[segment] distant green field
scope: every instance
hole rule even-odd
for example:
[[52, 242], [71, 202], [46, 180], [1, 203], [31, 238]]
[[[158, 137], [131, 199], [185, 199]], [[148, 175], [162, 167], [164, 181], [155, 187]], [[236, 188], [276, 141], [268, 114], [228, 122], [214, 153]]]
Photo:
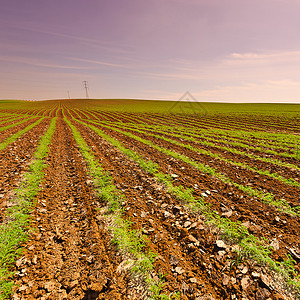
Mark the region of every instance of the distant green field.
[[0, 100], [0, 104], [5, 103], [19, 103], [24, 101], [21, 100]]
[[13, 105], [23, 103], [26, 101], [18, 100], [0, 100], [0, 106], [5, 105], [11, 105], [9, 104]]
[[224, 113], [226, 114], [230, 113], [241, 114], [249, 113], [254, 114], [300, 114], [300, 104], [257, 103], [227, 103], [205, 102], [170, 101], [150, 100], [111, 99], [98, 99], [100, 100], [92, 99], [82, 99], [80, 100], [71, 100], [74, 107], [82, 107], [100, 110], [134, 112], [145, 112], [168, 113], [177, 113], [192, 114], [196, 113], [205, 114], [220, 114]]
[[[300, 104], [261, 103], [228, 103], [206, 102], [169, 101], [151, 100], [114, 99], [75, 99], [73, 100], [62, 100], [62, 102], [77, 108], [86, 108], [94, 110], [132, 112], [148, 112], [170, 114], [168, 113], [196, 114], [249, 114], [286, 115], [288, 116], [299, 115], [300, 111]], [[12, 100], [0, 100], [0, 107], [7, 106], [7, 108], [20, 107], [30, 109], [42, 108], [44, 105], [48, 105], [48, 102], [56, 102], [61, 100], [33, 101], [35, 102]]]

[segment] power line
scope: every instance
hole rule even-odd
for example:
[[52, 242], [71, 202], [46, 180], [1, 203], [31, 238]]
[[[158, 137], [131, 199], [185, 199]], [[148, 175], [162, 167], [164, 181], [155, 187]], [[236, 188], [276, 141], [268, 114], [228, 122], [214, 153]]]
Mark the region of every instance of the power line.
[[89, 99], [88, 90], [88, 83], [85, 79], [85, 81], [83, 81], [83, 85], [86, 92], [86, 99]]

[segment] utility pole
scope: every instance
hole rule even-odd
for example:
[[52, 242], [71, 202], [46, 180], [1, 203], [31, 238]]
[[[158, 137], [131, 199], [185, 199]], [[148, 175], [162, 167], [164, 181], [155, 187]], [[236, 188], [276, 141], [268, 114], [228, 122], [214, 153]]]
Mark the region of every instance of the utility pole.
[[85, 81], [83, 81], [83, 85], [86, 92], [86, 99], [89, 99], [88, 90], [88, 83], [85, 79]]
[[68, 92], [68, 97], [70, 100], [70, 93], [68, 89], [67, 94]]

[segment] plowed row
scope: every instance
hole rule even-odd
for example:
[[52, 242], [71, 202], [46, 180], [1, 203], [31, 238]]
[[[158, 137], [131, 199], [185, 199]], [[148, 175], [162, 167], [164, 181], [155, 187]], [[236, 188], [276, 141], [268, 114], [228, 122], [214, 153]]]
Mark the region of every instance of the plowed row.
[[[216, 299], [299, 299], [300, 248], [300, 222], [299, 197], [300, 171], [226, 151], [216, 147], [201, 144], [205, 135], [193, 141], [184, 138], [200, 128], [234, 130], [257, 133], [249, 142], [246, 137], [234, 136], [232, 140], [259, 147], [264, 140], [270, 143], [262, 149], [276, 150], [282, 141], [283, 151], [293, 154], [300, 141], [296, 122], [287, 124], [283, 118], [268, 116], [265, 120], [258, 121], [250, 116], [229, 116], [225, 126], [224, 116], [195, 116], [144, 114], [102, 111], [98, 108], [74, 108], [71, 101], [48, 101], [35, 108], [27, 106], [22, 109], [1, 110], [0, 128], [10, 127], [0, 132], [0, 144], [40, 119], [39, 124], [19, 136], [0, 151], [0, 192], [1, 226], [10, 224], [10, 208], [16, 207], [16, 198], [26, 174], [34, 172], [29, 166], [36, 159], [35, 152], [52, 119], [58, 117], [55, 128], [44, 163], [43, 176], [29, 210], [29, 226], [24, 226], [28, 234], [26, 240], [17, 246], [23, 250], [8, 267], [11, 273], [9, 280], [14, 283], [11, 299]], [[143, 244], [135, 249], [146, 255], [151, 255], [152, 266], [144, 273], [135, 269], [141, 257], [139, 253], [132, 253], [128, 246], [121, 246], [116, 233], [118, 226], [114, 220], [115, 214], [128, 224], [127, 233], [143, 239]], [[286, 275], [261, 260], [250, 251], [246, 254], [240, 241], [245, 240], [245, 236], [233, 237], [213, 220], [220, 220], [220, 224], [229, 224], [229, 231], [239, 228], [261, 243], [267, 256], [278, 266], [288, 265]], [[93, 158], [108, 176], [107, 185], [112, 184], [118, 193], [120, 209], [114, 212], [103, 195], [105, 187], [99, 188], [99, 181], [92, 171], [88, 155]], [[300, 166], [299, 160], [230, 145], [232, 148], [262, 157], [267, 157]], [[279, 175], [283, 178], [295, 180], [296, 185], [237, 165], [238, 163]], [[256, 190], [265, 195], [271, 195], [278, 205], [264, 201], [262, 197], [250, 194], [243, 186]], [[206, 211], [183, 197], [189, 193], [197, 201], [205, 203]], [[216, 136], [215, 146], [228, 145], [223, 132]], [[221, 159], [192, 150], [187, 145], [219, 155]], [[279, 134], [289, 132], [293, 145]], [[197, 167], [199, 164], [214, 169], [216, 174]], [[146, 169], [154, 162], [156, 172]], [[177, 129], [182, 129], [182, 137], [175, 136]], [[165, 174], [166, 181], [160, 180], [158, 174]], [[259, 245], [245, 245], [249, 249]], [[109, 196], [116, 192], [111, 188]], [[208, 211], [214, 216], [210, 220]]]

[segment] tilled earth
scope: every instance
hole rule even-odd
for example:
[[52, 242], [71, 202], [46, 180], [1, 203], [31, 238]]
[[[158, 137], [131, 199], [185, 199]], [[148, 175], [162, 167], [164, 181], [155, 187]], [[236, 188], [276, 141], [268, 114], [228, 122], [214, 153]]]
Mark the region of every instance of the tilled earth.
[[[30, 238], [23, 246], [25, 250], [13, 269], [15, 286], [13, 299], [147, 299], [148, 295], [141, 278], [133, 276], [126, 266], [127, 257], [112, 242], [106, 205], [96, 195], [93, 180], [88, 174], [88, 168], [73, 137], [71, 130], [63, 119], [63, 112], [76, 127], [104, 169], [109, 172], [115, 185], [125, 196], [123, 204], [124, 211], [123, 218], [131, 220], [133, 228], [143, 232], [147, 239], [145, 250], [151, 250], [157, 254], [151, 278], [163, 279], [162, 291], [175, 299], [175, 295], [180, 291], [180, 299], [210, 300], [227, 299], [297, 299], [284, 292], [281, 279], [264, 267], [251, 260], [241, 259], [236, 252], [239, 246], [223, 241], [221, 232], [213, 226], [206, 223], [203, 216], [190, 210], [151, 175], [142, 170], [137, 164], [87, 127], [74, 121], [65, 109], [53, 110], [46, 115], [59, 116], [46, 161], [45, 176], [36, 199], [36, 203], [31, 213], [31, 227]], [[271, 255], [275, 261], [282, 261], [288, 253], [296, 260], [296, 271], [300, 269], [299, 218], [288, 214], [278, 212], [275, 208], [247, 195], [231, 185], [203, 173], [184, 162], [175, 159], [128, 137], [99, 125], [103, 131], [118, 140], [126, 147], [157, 163], [161, 172], [173, 174], [174, 184], [193, 189], [196, 198], [205, 195], [204, 199], [220, 216], [243, 223], [254, 236], [266, 238], [273, 243], [274, 250]], [[0, 208], [3, 216], [13, 197], [13, 191], [22, 180], [22, 174], [27, 170], [40, 137], [45, 133], [51, 118], [47, 118], [1, 152], [0, 185]], [[201, 156], [182, 147], [141, 134], [136, 134], [166, 148], [174, 150], [202, 163], [213, 166], [239, 183], [246, 182], [251, 186], [273, 192], [277, 198], [284, 197], [292, 205], [299, 205], [299, 189], [289, 187], [275, 180], [216, 161], [206, 156]], [[110, 113], [102, 114], [76, 111], [73, 116], [84, 119], [88, 116], [105, 120], [114, 120]], [[24, 123], [11, 131], [12, 134], [26, 127], [29, 123]], [[4, 140], [9, 135], [5, 130], [2, 135]], [[289, 175], [299, 176], [294, 169]], [[251, 162], [245, 159], [238, 157], [240, 161]], [[267, 170], [270, 165], [261, 163]], [[226, 157], [235, 158], [227, 152]]]
[[[108, 162], [107, 168], [114, 171], [113, 175], [118, 186], [125, 193], [127, 201], [125, 205], [126, 215], [130, 217], [139, 229], [144, 229], [150, 240], [154, 251], [159, 254], [156, 269], [160, 273], [167, 274], [165, 278], [168, 284], [165, 288], [171, 291], [181, 291], [185, 299], [234, 299], [234, 295], [239, 299], [259, 299], [260, 295], [264, 293], [270, 297], [272, 293], [265, 289], [266, 285], [255, 277], [259, 269], [255, 264], [247, 265], [233, 265], [235, 255], [230, 247], [218, 247], [219, 232], [207, 226], [200, 217], [184, 209], [181, 203], [169, 194], [165, 192], [163, 187], [142, 171], [122, 154], [115, 150], [107, 143], [99, 138], [93, 133], [78, 125], [81, 129], [81, 133], [88, 142], [89, 146], [98, 149], [97, 155], [102, 162]], [[276, 300], [278, 295], [273, 292], [273, 296]]]
[[18, 185], [22, 179], [22, 175], [28, 168], [29, 163], [32, 159], [33, 154], [38, 144], [40, 136], [45, 133], [46, 129], [49, 124], [49, 120], [46, 119], [36, 126], [24, 134], [23, 136], [7, 146], [5, 149], [0, 152], [0, 212], [1, 210], [0, 218], [0, 222], [2, 222], [5, 210], [10, 204], [10, 200], [13, 196], [13, 191]]
[[24, 257], [17, 261], [17, 278], [16, 283], [20, 285], [13, 299], [126, 299], [126, 276], [117, 273], [116, 269], [121, 262], [119, 257], [110, 244], [109, 238], [101, 223], [97, 221], [97, 200], [94, 195], [90, 180], [87, 175], [85, 165], [72, 137], [70, 130], [60, 118], [50, 148], [49, 155], [47, 159], [48, 167], [45, 171], [45, 179], [42, 189], [37, 198], [36, 208], [32, 214], [32, 223], [35, 230], [26, 246], [26, 252]]
[[[36, 118], [28, 120], [20, 118], [20, 119], [5, 123], [6, 124], [1, 124], [1, 127], [10, 126], [12, 126], [12, 127], [1, 132], [0, 133], [0, 143], [12, 135], [25, 128], [39, 119]], [[15, 126], [13, 126], [16, 123], [20, 122], [21, 121], [26, 121], [23, 123], [19, 124]]]
[[[287, 253], [290, 247], [299, 249], [300, 219], [291, 215], [278, 212], [274, 207], [264, 204], [258, 199], [253, 198], [242, 192], [229, 184], [225, 184], [214, 178], [204, 174], [200, 171], [181, 161], [172, 158], [164, 154], [159, 152], [148, 146], [121, 134], [102, 127], [101, 129], [105, 132], [121, 141], [127, 147], [132, 149], [155, 162], [159, 165], [162, 171], [169, 174], [175, 174], [179, 177], [174, 182], [190, 189], [197, 186], [195, 193], [199, 195], [206, 191], [217, 191], [211, 193], [205, 197], [215, 210], [234, 221], [238, 220], [243, 222], [250, 230], [254, 234], [260, 237], [264, 236], [270, 239], [277, 239], [279, 243], [283, 243], [279, 250], [281, 256]], [[264, 180], [260, 178], [256, 178], [247, 171], [244, 176], [248, 181], [258, 185], [261, 179], [263, 185], [265, 184]], [[275, 182], [269, 188], [270, 191], [274, 190], [279, 194], [281, 185]], [[297, 198], [294, 193], [286, 194], [294, 203], [298, 202]], [[232, 172], [234, 176], [243, 176], [244, 170], [240, 170], [237, 174], [233, 168]], [[159, 142], [166, 148], [170, 147], [167, 143]], [[183, 154], [189, 154], [183, 150]], [[93, 135], [92, 130], [89, 135]], [[206, 163], [209, 163], [209, 159], [207, 159]], [[286, 190], [281, 193], [284, 195]], [[222, 170], [226, 169], [225, 165]]]

